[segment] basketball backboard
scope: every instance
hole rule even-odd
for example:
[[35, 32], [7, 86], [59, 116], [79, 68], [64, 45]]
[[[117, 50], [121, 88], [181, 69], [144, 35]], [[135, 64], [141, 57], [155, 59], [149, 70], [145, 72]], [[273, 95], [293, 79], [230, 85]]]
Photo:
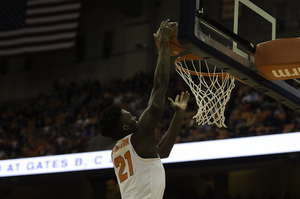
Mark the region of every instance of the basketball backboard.
[[241, 0], [181, 0], [179, 5], [178, 36], [179, 43], [192, 53], [206, 60], [210, 63], [238, 78], [255, 89], [262, 92], [294, 110], [300, 111], [300, 91], [284, 81], [270, 81], [261, 76], [257, 71], [254, 65], [256, 45], [260, 43], [276, 39], [277, 38], [298, 37], [297, 33], [300, 27], [298, 18], [293, 21], [293, 14], [298, 17], [297, 7], [300, 3], [294, 0], [279, 1]]

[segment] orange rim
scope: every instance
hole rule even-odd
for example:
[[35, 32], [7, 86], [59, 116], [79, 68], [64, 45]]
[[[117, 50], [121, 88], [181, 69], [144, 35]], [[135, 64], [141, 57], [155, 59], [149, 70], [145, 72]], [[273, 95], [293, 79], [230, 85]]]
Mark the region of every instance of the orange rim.
[[[187, 54], [189, 55], [184, 55], [180, 57], [179, 57], [175, 60], [175, 64], [176, 68], [184, 72], [190, 73], [192, 75], [201, 75], [207, 77], [211, 76], [211, 73], [209, 73], [199, 72], [187, 69], [181, 67], [178, 63], [179, 62], [185, 59], [186, 60], [205, 60], [193, 54]], [[222, 72], [224, 73], [215, 73], [215, 76], [217, 76], [223, 79], [224, 78], [229, 74], [230, 77], [234, 77], [237, 80], [245, 84], [243, 81], [226, 72]]]

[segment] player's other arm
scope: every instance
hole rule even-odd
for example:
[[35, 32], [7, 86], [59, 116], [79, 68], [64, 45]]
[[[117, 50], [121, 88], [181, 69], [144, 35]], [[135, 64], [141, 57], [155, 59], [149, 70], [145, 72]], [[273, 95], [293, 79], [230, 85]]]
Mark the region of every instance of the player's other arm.
[[182, 124], [182, 122], [187, 105], [190, 95], [190, 93], [186, 91], [185, 94], [183, 91], [180, 96], [180, 98], [178, 94], [175, 99], [175, 103], [171, 98], [168, 98], [170, 102], [171, 107], [175, 110], [175, 112], [171, 122], [169, 128], [158, 145], [157, 150], [158, 153], [161, 158], [167, 158], [169, 155], [175, 142]]

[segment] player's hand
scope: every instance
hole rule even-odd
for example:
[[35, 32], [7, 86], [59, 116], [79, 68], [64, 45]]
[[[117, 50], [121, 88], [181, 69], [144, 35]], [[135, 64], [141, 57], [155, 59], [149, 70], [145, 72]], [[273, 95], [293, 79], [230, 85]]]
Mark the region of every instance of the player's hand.
[[176, 111], [177, 110], [181, 110], [185, 111], [187, 107], [188, 99], [189, 101], [190, 94], [187, 90], [186, 92], [182, 92], [180, 96], [178, 95], [176, 96], [175, 101], [175, 103], [169, 96], [168, 99], [170, 102], [171, 107]]
[[159, 41], [162, 42], [160, 41], [166, 40], [164, 41], [169, 41], [172, 34], [173, 29], [174, 29], [178, 26], [177, 22], [170, 22], [170, 20], [168, 19], [166, 20], [161, 22], [161, 24], [159, 28], [156, 33], [153, 34], [154, 38]]

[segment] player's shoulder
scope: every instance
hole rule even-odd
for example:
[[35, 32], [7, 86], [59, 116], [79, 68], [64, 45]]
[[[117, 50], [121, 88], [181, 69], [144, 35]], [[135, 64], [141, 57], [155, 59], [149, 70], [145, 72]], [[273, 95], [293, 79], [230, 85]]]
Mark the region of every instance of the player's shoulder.
[[143, 134], [139, 133], [134, 133], [131, 138], [131, 143], [133, 148], [138, 155], [142, 158], [156, 158], [157, 156], [156, 139], [153, 135], [153, 138], [150, 138], [150, 136], [144, 136]]

